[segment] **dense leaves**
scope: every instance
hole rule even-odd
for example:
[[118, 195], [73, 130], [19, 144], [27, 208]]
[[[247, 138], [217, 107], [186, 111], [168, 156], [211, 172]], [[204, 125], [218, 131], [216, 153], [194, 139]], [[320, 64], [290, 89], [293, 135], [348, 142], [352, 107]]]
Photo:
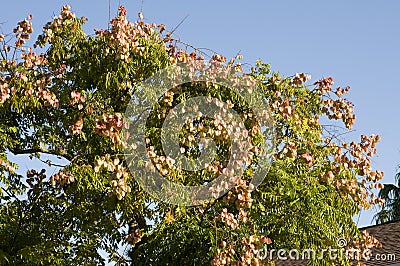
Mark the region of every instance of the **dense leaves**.
[[397, 185], [395, 184], [384, 184], [384, 186], [379, 192], [379, 196], [386, 201], [385, 202], [382, 207], [380, 211], [374, 217], [377, 223], [378, 224], [387, 222], [392, 221], [396, 221], [400, 220], [400, 176], [399, 172], [396, 176]]
[[[383, 201], [368, 192], [372, 188], [379, 187], [383, 172], [371, 170], [370, 160], [380, 136], [361, 136], [360, 142], [347, 143], [339, 139], [337, 121], [328, 126], [320, 124], [321, 119], [341, 121], [350, 130], [355, 120], [353, 104], [342, 96], [348, 92], [348, 88], [334, 88], [332, 77], [309, 83], [311, 77], [303, 73], [286, 78], [271, 70], [269, 65], [259, 61], [247, 73], [242, 69], [240, 55], [228, 61], [221, 55], [210, 56], [210, 65], [224, 65], [236, 72], [252, 78], [273, 113], [276, 138], [276, 150], [271, 168], [262, 184], [256, 189], [249, 182], [255, 172], [260, 128], [241, 98], [227, 88], [211, 84], [187, 84], [172, 89], [161, 98], [148, 120], [147, 131], [149, 153], [165, 177], [178, 183], [197, 184], [218, 176], [225, 168], [224, 162], [229, 154], [229, 142], [224, 137], [227, 129], [209, 119], [188, 124], [180, 131], [182, 152], [189, 157], [198, 154], [196, 138], [206, 129], [218, 144], [219, 154], [208, 168], [198, 173], [169, 172], [173, 162], [163, 154], [159, 139], [162, 122], [170, 109], [191, 97], [199, 95], [210, 96], [234, 107], [241, 117], [249, 134], [249, 146], [255, 147], [248, 162], [250, 166], [238, 180], [235, 187], [220, 199], [192, 207], [175, 206], [158, 201], [145, 192], [132, 177], [124, 160], [124, 142], [123, 129], [128, 126], [123, 114], [132, 96], [139, 92], [140, 83], [157, 71], [177, 63], [203, 61], [207, 55], [172, 38], [165, 26], [145, 23], [140, 13], [137, 22], [128, 22], [125, 8], [120, 7], [118, 16], [112, 20], [110, 30], [96, 30], [94, 35], [87, 35], [81, 28], [87, 18], [77, 18], [66, 5], [59, 15], [46, 25], [32, 48], [26, 46], [32, 31], [31, 16], [19, 23], [13, 34], [0, 36], [0, 144], [1, 149], [0, 226], [0, 263], [12, 265], [98, 265], [107, 263], [102, 255], [119, 264], [146, 265], [259, 265], [273, 262], [258, 258], [256, 251], [266, 245], [270, 248], [301, 249], [334, 247], [339, 236], [361, 249], [377, 244], [374, 238], [360, 234], [352, 218], [362, 208], [368, 208]], [[45, 154], [66, 159], [69, 163], [52, 175], [37, 169], [22, 175], [6, 157], [12, 153], [41, 158]], [[313, 262], [319, 265], [330, 263], [329, 258]], [[346, 257], [338, 259], [344, 266], [350, 262]], [[55, 167], [54, 161], [49, 159], [48, 164]]]

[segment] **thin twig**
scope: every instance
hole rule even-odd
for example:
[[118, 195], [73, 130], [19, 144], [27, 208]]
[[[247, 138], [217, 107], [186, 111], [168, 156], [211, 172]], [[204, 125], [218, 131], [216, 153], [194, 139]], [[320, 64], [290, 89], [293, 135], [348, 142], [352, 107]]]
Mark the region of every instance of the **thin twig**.
[[178, 24], [170, 33], [171, 35], [182, 25], [180, 24], [184, 24], [182, 23], [187, 19], [189, 15], [186, 15]]

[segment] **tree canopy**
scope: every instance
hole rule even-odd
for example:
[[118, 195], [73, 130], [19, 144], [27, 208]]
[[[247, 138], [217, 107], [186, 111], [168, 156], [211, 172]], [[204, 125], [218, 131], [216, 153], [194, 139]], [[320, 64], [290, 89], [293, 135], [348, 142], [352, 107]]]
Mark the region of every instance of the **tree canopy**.
[[[0, 35], [0, 143], [1, 147], [0, 170], [0, 262], [6, 265], [103, 265], [109, 260], [121, 265], [268, 265], [274, 262], [258, 257], [256, 251], [266, 246], [270, 249], [313, 249], [317, 251], [336, 246], [339, 237], [349, 244], [342, 249], [364, 249], [379, 244], [375, 238], [359, 231], [352, 218], [362, 209], [384, 202], [368, 191], [373, 188], [381, 188], [382, 171], [371, 169], [371, 160], [380, 136], [361, 136], [360, 141], [348, 143], [340, 139], [340, 133], [352, 128], [355, 120], [353, 104], [344, 97], [350, 88], [335, 87], [331, 76], [311, 83], [309, 74], [301, 73], [285, 77], [271, 70], [270, 65], [259, 61], [246, 71], [240, 55], [230, 60], [219, 54], [209, 55], [174, 38], [165, 26], [145, 23], [140, 12], [137, 22], [128, 22], [125, 7], [119, 7], [119, 14], [111, 21], [109, 29], [96, 30], [94, 34], [87, 34], [81, 29], [87, 18], [77, 18], [68, 6], [64, 6], [59, 16], [47, 23], [33, 45], [28, 45], [33, 32], [32, 15], [20, 22], [11, 34]], [[257, 162], [262, 152], [263, 127], [255, 120], [256, 115], [241, 97], [227, 87], [209, 82], [185, 83], [170, 89], [159, 98], [146, 119], [146, 150], [161, 175], [177, 184], [197, 185], [209, 182], [226, 171], [230, 153], [229, 127], [221, 120], [206, 118], [201, 115], [192, 121], [187, 121], [178, 132], [179, 146], [183, 155], [192, 158], [200, 157], [199, 138], [213, 138], [217, 153], [207, 167], [198, 171], [184, 171], [163, 152], [161, 128], [171, 110], [197, 96], [210, 97], [234, 110], [242, 120], [248, 153], [242, 158], [247, 167], [235, 180], [234, 187], [219, 198], [190, 206], [171, 204], [151, 195], [140, 185], [124, 155], [126, 151], [126, 129], [136, 121], [126, 118], [126, 109], [139, 94], [142, 99], [147, 99], [140, 87], [143, 82], [166, 67], [205, 61], [211, 67], [221, 67], [248, 79], [252, 86], [260, 92], [272, 115], [275, 147], [268, 172], [263, 177], [263, 182], [256, 187], [250, 183], [259, 166]], [[8, 158], [10, 154], [24, 154], [39, 158], [48, 155], [69, 161], [57, 173], [49, 176], [44, 169], [32, 169], [25, 173], [18, 172], [18, 166]], [[345, 256], [334, 259], [326, 257], [311, 262], [317, 265], [349, 265], [353, 260]], [[49, 166], [57, 166], [54, 160], [47, 160]], [[133, 160], [137, 168], [142, 162]], [[327, 126], [320, 121], [331, 121]]]
[[381, 209], [375, 216], [376, 223], [379, 224], [387, 222], [400, 220], [400, 173], [397, 173], [395, 179], [398, 184], [384, 184], [384, 186], [379, 192], [379, 196], [384, 200], [384, 204], [382, 205]]

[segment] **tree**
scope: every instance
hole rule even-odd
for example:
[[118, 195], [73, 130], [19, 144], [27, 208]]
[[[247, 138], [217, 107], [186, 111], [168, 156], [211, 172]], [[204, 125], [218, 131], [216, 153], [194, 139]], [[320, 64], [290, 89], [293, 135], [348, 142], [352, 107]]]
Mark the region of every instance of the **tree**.
[[396, 177], [397, 186], [394, 184], [384, 184], [384, 186], [379, 192], [379, 197], [385, 200], [385, 201], [381, 209], [375, 216], [376, 223], [379, 224], [391, 221], [396, 221], [400, 219], [400, 174], [397, 172]]
[[[86, 18], [77, 18], [66, 5], [58, 17], [46, 24], [33, 47], [26, 47], [32, 31], [31, 16], [20, 22], [12, 34], [0, 36], [2, 44], [0, 71], [1, 204], [0, 221], [0, 258], [2, 263], [12, 265], [88, 265], [105, 263], [102, 252], [120, 265], [197, 265], [210, 264], [255, 265], [273, 263], [267, 259], [261, 260], [255, 252], [264, 246], [276, 249], [324, 249], [337, 246], [338, 237], [344, 238], [349, 244], [346, 249], [378, 244], [375, 239], [360, 232], [351, 218], [360, 210], [382, 202], [368, 192], [368, 186], [381, 187], [382, 172], [371, 170], [370, 160], [380, 136], [361, 136], [361, 142], [340, 142], [335, 125], [325, 126], [320, 123], [320, 116], [341, 121], [350, 130], [355, 120], [352, 103], [341, 96], [348, 92], [348, 88], [333, 88], [333, 78], [327, 78], [308, 84], [309, 76], [303, 73], [285, 77], [271, 70], [269, 65], [259, 61], [247, 73], [241, 68], [241, 55], [227, 62], [226, 58], [217, 54], [211, 56], [208, 69], [223, 68], [229, 73], [237, 73], [262, 95], [260, 101], [269, 105], [274, 120], [275, 148], [268, 173], [257, 188], [250, 181], [260, 167], [257, 161], [263, 152], [263, 128], [259, 125], [254, 112], [241, 97], [227, 87], [210, 82], [200, 82], [181, 84], [164, 93], [150, 111], [145, 128], [146, 148], [152, 161], [165, 178], [178, 184], [195, 185], [206, 183], [225, 172], [230, 153], [229, 127], [222, 121], [201, 116], [184, 124], [178, 133], [181, 151], [187, 158], [198, 158], [203, 152], [197, 139], [207, 137], [214, 139], [216, 151], [214, 160], [200, 171], [184, 171], [163, 153], [160, 129], [171, 109], [199, 95], [217, 99], [217, 104], [226, 104], [237, 112], [245, 128], [242, 133], [249, 152], [242, 158], [247, 167], [235, 181], [234, 187], [216, 200], [197, 202], [195, 206], [177, 205], [159, 200], [145, 191], [136, 178], [137, 172], [129, 171], [130, 163], [140, 167], [141, 160], [124, 161], [127, 146], [135, 143], [126, 142], [126, 129], [135, 124], [135, 117], [125, 117], [127, 108], [135, 97], [145, 100], [152, 96], [140, 88], [143, 82], [162, 69], [182, 63], [203, 63], [207, 55], [199, 50], [174, 39], [164, 26], [144, 23], [139, 13], [139, 20], [133, 23], [127, 21], [125, 8], [121, 7], [109, 30], [97, 30], [94, 35], [86, 35], [82, 28]], [[41, 159], [44, 154], [67, 159], [68, 163], [54, 175], [48, 176], [45, 170], [32, 169], [23, 175], [16, 171], [17, 165], [6, 156], [10, 154], [25, 154]], [[351, 262], [347, 257], [325, 258], [313, 262], [320, 265], [337, 262], [347, 265]], [[49, 166], [56, 166], [54, 160], [47, 160]]]

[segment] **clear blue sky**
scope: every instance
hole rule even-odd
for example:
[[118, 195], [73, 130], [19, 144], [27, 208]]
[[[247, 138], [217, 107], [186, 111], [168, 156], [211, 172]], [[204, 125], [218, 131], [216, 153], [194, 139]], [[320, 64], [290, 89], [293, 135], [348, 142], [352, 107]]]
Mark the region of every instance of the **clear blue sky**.
[[[310, 73], [314, 79], [329, 76], [335, 77], [335, 85], [351, 86], [349, 98], [354, 102], [357, 115], [354, 133], [347, 135], [348, 140], [352, 138], [358, 141], [358, 134], [381, 134], [382, 140], [378, 147], [378, 154], [373, 161], [373, 166], [385, 172], [384, 183], [393, 183], [397, 165], [400, 163], [400, 113], [398, 101], [400, 97], [400, 1], [395, 0], [377, 1], [349, 1], [339, 0], [330, 2], [305, 0], [299, 1], [228, 1], [224, 0], [204, 1], [186, 1], [180, 0], [148, 1], [131, 0], [111, 1], [111, 15], [115, 14], [119, 4], [126, 6], [130, 20], [136, 20], [138, 11], [143, 7], [144, 18], [147, 22], [167, 25], [168, 29], [174, 28], [183, 18], [188, 17], [175, 33], [184, 41], [198, 47], [205, 47], [221, 53], [229, 58], [240, 52], [244, 57], [244, 61], [252, 64], [259, 58], [272, 64], [272, 68], [286, 75], [301, 72]], [[61, 5], [70, 4], [78, 16], [88, 16], [86, 31], [92, 33], [93, 28], [106, 28], [108, 19], [108, 0], [63, 1], [59, 0], [11, 1], [2, 1], [0, 15], [1, 31], [10, 32], [17, 21], [33, 13], [35, 34], [39, 32], [44, 24], [60, 11]], [[360, 226], [370, 225], [374, 210], [362, 213], [359, 223]]]

